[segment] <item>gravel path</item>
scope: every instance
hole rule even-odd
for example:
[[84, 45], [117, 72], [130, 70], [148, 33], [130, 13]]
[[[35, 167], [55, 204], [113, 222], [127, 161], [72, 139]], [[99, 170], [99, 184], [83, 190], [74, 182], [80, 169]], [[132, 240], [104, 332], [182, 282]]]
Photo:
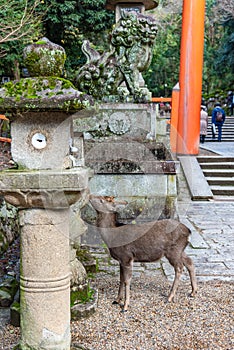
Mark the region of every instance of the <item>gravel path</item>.
[[116, 350], [120, 349], [129, 350], [150, 350], [157, 349], [178, 350], [204, 349], [215, 350], [222, 349], [229, 350], [234, 349], [234, 339], [233, 300], [234, 284], [217, 282], [199, 283], [199, 292], [196, 298], [187, 297], [191, 286], [186, 282], [181, 282], [176, 298], [176, 302], [170, 304], [166, 303], [166, 297], [170, 288], [170, 283], [164, 278], [144, 277], [144, 281], [137, 278], [132, 280], [131, 305], [127, 313], [120, 313], [120, 307], [112, 304], [117, 292], [118, 286], [117, 279], [110, 276], [103, 275], [98, 277], [97, 284], [99, 291], [99, 306], [96, 314], [87, 320], [72, 323], [72, 329], [73, 341], [82, 344], [84, 349], [101, 350]]
[[[190, 286], [188, 282], [181, 282], [175, 302], [170, 304], [166, 303], [166, 298], [171, 285], [163, 276], [160, 278], [144, 277], [144, 279], [134, 278], [132, 282], [131, 303], [128, 313], [121, 313], [120, 307], [112, 304], [118, 289], [118, 278], [101, 272], [93, 282], [99, 291], [99, 299], [98, 308], [95, 314], [89, 318], [71, 322], [72, 341], [73, 345], [79, 345], [78, 349], [107, 350], [165, 350], [206, 350], [230, 350], [234, 349], [234, 337], [233, 300], [234, 284], [216, 281], [199, 283], [199, 291], [195, 299], [189, 297]], [[0, 345], [0, 350], [11, 350], [19, 339], [20, 333], [19, 328], [8, 326], [2, 330], [3, 340]]]

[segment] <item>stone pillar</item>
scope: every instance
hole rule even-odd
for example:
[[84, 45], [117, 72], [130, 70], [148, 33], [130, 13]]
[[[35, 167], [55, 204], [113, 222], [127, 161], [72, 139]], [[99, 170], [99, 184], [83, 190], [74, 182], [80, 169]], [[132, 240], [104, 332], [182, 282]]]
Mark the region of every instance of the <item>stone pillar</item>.
[[44, 209], [29, 209], [20, 211], [20, 219], [22, 227], [21, 232], [21, 270], [20, 274], [21, 312], [21, 329], [22, 333], [21, 344], [22, 349], [49, 349], [70, 350], [70, 279], [69, 256], [69, 227], [67, 223], [69, 222], [69, 209], [54, 210]]
[[21, 338], [19, 349], [24, 350], [70, 350], [70, 263], [70, 243], [69, 228], [71, 205], [87, 195], [88, 181], [90, 174], [89, 168], [72, 168], [72, 169], [52, 171], [35, 171], [29, 170], [9, 172], [0, 172], [0, 192], [8, 203], [18, 207], [20, 211], [21, 241], [20, 301], [21, 305]]

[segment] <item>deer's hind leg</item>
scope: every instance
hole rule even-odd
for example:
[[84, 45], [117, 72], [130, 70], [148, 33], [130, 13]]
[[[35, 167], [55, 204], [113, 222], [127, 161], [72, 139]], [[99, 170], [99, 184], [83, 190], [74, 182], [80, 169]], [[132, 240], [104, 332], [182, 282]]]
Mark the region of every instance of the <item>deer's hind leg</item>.
[[174, 298], [179, 285], [180, 280], [183, 270], [183, 264], [181, 263], [177, 263], [179, 264], [172, 265], [174, 266], [175, 274], [174, 280], [168, 297], [168, 302], [174, 301], [173, 300]]
[[120, 263], [120, 282], [117, 300], [112, 304], [120, 304], [121, 300], [125, 297], [124, 304], [122, 312], [123, 312], [127, 311], [130, 301], [130, 286], [132, 275], [133, 264], [133, 260], [132, 259], [127, 263]]
[[181, 250], [175, 249], [176, 250], [171, 250], [165, 255], [168, 260], [173, 267], [174, 267], [175, 275], [174, 279], [168, 298], [168, 302], [174, 301], [173, 300], [174, 298], [179, 285], [180, 280], [183, 270], [184, 265], [181, 253]]
[[187, 270], [188, 270], [190, 278], [191, 284], [192, 289], [191, 296], [194, 297], [196, 293], [198, 288], [197, 286], [197, 282], [195, 272], [195, 268], [192, 259], [189, 257], [187, 255], [184, 251], [182, 254], [183, 263]]

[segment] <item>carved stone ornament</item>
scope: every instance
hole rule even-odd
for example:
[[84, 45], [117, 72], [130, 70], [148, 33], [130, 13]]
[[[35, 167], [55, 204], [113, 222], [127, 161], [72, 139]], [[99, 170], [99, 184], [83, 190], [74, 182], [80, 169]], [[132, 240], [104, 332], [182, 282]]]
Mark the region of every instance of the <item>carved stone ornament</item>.
[[118, 96], [117, 101], [121, 101], [125, 102], [130, 99], [119, 92], [119, 88], [125, 85], [128, 95], [132, 96], [132, 102], [149, 102], [149, 95], [145, 86], [140, 86], [141, 77], [140, 73], [148, 69], [151, 62], [152, 54], [152, 49], [156, 38], [157, 30], [155, 19], [149, 16], [134, 12], [123, 11], [122, 16], [114, 28], [110, 36], [111, 37], [110, 50], [102, 55], [92, 47], [89, 41], [83, 41], [82, 49], [87, 59], [87, 63], [80, 69], [76, 78], [76, 84], [79, 90], [87, 93], [100, 100], [105, 101], [106, 97]]
[[109, 127], [112, 132], [119, 135], [124, 134], [128, 131], [129, 131], [131, 125], [130, 121], [127, 116], [123, 113], [119, 112], [115, 112], [110, 116], [109, 123]]
[[24, 57], [24, 62], [31, 76], [35, 77], [38, 76], [56, 76], [58, 77], [62, 75], [66, 58], [66, 54], [64, 48], [50, 41], [44, 37], [37, 42], [27, 46], [23, 51]]
[[48, 191], [42, 190], [32, 191], [30, 190], [26, 191], [14, 190], [16, 191], [11, 191], [4, 193], [4, 197], [7, 202], [17, 207], [21, 208], [49, 208], [54, 209], [69, 208], [69, 206], [73, 204], [78, 200], [80, 195], [79, 192], [73, 191], [66, 192], [64, 191]]

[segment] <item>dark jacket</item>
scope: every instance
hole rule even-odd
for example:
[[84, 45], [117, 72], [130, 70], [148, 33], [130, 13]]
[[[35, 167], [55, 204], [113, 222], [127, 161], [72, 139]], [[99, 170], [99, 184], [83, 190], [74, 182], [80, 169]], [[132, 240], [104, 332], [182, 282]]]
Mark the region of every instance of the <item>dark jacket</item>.
[[[223, 124], [225, 120], [226, 114], [225, 116], [225, 111], [220, 107], [218, 106], [214, 108], [212, 112], [212, 124]], [[217, 122], [216, 119], [216, 114], [218, 111], [222, 113], [223, 119], [223, 121], [221, 122]]]

